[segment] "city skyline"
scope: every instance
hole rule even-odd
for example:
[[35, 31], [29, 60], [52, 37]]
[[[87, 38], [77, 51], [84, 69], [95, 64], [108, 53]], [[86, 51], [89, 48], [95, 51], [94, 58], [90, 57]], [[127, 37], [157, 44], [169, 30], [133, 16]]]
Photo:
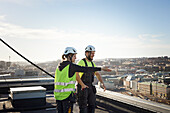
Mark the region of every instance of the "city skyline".
[[[166, 0], [141, 0], [137, 1], [133, 0], [110, 0], [106, 1], [102, 0], [36, 0], [38, 1], [31, 0], [27, 1], [21, 0], [0, 0], [0, 37], [8, 43], [27, 58], [34, 62], [39, 61], [37, 62], [53, 61], [61, 58], [65, 48], [68, 46], [74, 47], [78, 50], [77, 59], [80, 59], [84, 57], [84, 50], [87, 45], [94, 45], [96, 48], [96, 52], [95, 59], [114, 58], [130, 58], [149, 57], [170, 56], [170, 45], [169, 47], [170, 37], [170, 1]], [[25, 61], [12, 51], [1, 43], [0, 44], [0, 49], [1, 55], [0, 60], [4, 60], [8, 61], [10, 55], [11, 57], [11, 61]]]

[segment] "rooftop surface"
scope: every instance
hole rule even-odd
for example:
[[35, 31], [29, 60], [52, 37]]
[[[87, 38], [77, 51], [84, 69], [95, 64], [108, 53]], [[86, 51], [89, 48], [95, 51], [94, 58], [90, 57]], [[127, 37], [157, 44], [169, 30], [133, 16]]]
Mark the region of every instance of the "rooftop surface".
[[[0, 97], [0, 112], [8, 112], [12, 113], [10, 112], [14, 113], [12, 112], [19, 113], [56, 113], [56, 109], [55, 105], [56, 107], [55, 98], [54, 99], [53, 94], [47, 94], [46, 97], [46, 106], [42, 106], [37, 108], [38, 107], [24, 108], [26, 109], [20, 108], [14, 108], [11, 103], [10, 99], [8, 99], [8, 95], [6, 94], [1, 94]], [[98, 105], [96, 109], [95, 108], [95, 113], [114, 113], [114, 111], [109, 109], [106, 109], [104, 106]], [[77, 113], [79, 112], [79, 108], [77, 103], [75, 103], [74, 106], [73, 113]], [[122, 110], [118, 111], [121, 112], [122, 112]], [[118, 105], [117, 108], [118, 110]], [[115, 113], [117, 112], [116, 110]]]

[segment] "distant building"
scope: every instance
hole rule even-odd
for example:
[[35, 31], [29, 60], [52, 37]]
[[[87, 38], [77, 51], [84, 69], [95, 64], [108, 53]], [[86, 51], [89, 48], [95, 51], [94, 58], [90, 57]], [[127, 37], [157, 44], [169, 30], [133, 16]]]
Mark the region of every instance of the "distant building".
[[167, 85], [169, 85], [170, 83], [170, 77], [166, 77], [163, 79], [163, 83]]
[[153, 96], [161, 98], [170, 100], [170, 86], [166, 85], [162, 83], [152, 82], [138, 82], [138, 89], [141, 93], [153, 95]]
[[133, 80], [131, 81], [130, 82], [130, 88], [135, 91], [139, 90], [138, 89], [138, 80]]
[[114, 83], [115, 87], [117, 85], [118, 86], [122, 85], [120, 83], [120, 79], [118, 78], [106, 78], [106, 81], [110, 81]]
[[164, 71], [169, 72], [170, 72], [170, 66], [169, 65], [164, 67]]
[[11, 62], [6, 62], [6, 66], [9, 67], [11, 66]]
[[136, 74], [143, 74], [147, 73], [147, 71], [143, 69], [140, 69], [136, 71]]
[[25, 71], [21, 69], [16, 69], [15, 72], [14, 76], [24, 76], [25, 75]]
[[152, 91], [151, 84], [152, 86], [151, 82], [138, 82], [138, 89], [141, 93], [148, 94], [152, 95]]
[[155, 72], [159, 72], [160, 70], [159, 71], [159, 66], [153, 66], [152, 68], [152, 72], [155, 71]]
[[0, 68], [3, 69], [6, 67], [6, 63], [4, 61], [0, 61]]
[[27, 71], [29, 70], [25, 71], [25, 76], [38, 76], [39, 72], [38, 74], [38, 71], [31, 70]]
[[130, 65], [133, 64], [131, 65], [135, 64], [134, 61], [126, 61], [121, 64], [126, 65]]
[[170, 100], [169, 96], [170, 98], [170, 86], [166, 85], [162, 83], [158, 83], [154, 82], [153, 84], [152, 82], [152, 93], [155, 97], [156, 96], [160, 98], [169, 99]]
[[135, 76], [133, 75], [126, 75], [128, 76], [124, 78], [123, 83], [123, 84], [126, 88], [130, 88], [130, 81], [135, 80]]

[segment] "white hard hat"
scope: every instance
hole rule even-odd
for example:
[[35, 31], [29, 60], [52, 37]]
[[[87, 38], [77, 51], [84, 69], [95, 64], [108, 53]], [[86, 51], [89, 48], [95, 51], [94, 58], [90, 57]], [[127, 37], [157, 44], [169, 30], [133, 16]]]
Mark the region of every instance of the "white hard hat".
[[95, 51], [95, 47], [91, 45], [88, 45], [85, 49], [85, 51]]
[[75, 48], [71, 47], [66, 47], [64, 53], [64, 55], [68, 55], [69, 53], [76, 54], [77, 52]]

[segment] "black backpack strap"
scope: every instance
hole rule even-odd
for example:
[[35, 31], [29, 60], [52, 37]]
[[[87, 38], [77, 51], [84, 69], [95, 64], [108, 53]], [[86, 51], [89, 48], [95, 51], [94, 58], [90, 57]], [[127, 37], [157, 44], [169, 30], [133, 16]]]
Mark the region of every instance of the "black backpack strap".
[[[88, 67], [87, 62], [85, 59], [86, 58], [81, 59], [84, 61], [86, 67]], [[92, 67], [94, 67], [94, 64], [91, 60]]]
[[91, 60], [92, 67], [94, 67], [94, 64]]
[[[86, 58], [81, 59], [84, 61], [85, 65], [85, 67], [88, 67], [87, 63], [85, 59]], [[85, 73], [84, 73], [81, 78], [83, 77]]]
[[88, 67], [87, 63], [85, 59], [86, 58], [81, 59], [84, 61], [86, 67]]
[[[94, 67], [94, 64], [91, 60], [92, 67]], [[93, 72], [93, 76], [94, 74], [96, 72]], [[94, 77], [93, 80], [94, 82]]]

